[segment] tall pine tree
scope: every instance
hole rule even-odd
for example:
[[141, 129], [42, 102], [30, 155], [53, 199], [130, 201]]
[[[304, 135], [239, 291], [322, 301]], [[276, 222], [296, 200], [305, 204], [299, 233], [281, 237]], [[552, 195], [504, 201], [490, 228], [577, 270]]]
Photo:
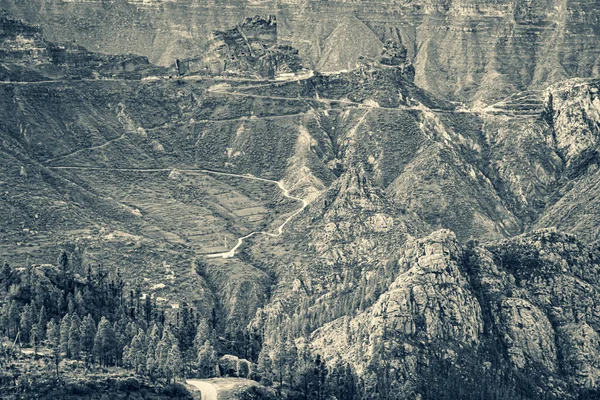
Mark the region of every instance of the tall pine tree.
[[115, 332], [112, 325], [105, 316], [103, 317], [98, 325], [98, 329], [94, 341], [94, 355], [101, 365], [114, 365], [116, 360], [117, 340]]
[[80, 327], [81, 344], [81, 348], [86, 354], [89, 358], [93, 353], [94, 344], [94, 340], [96, 335], [96, 325], [90, 313], [84, 319]]
[[75, 313], [71, 319], [71, 324], [69, 329], [68, 338], [68, 346], [71, 359], [79, 359], [81, 354], [82, 349], [81, 340], [80, 327], [81, 323], [79, 317]]

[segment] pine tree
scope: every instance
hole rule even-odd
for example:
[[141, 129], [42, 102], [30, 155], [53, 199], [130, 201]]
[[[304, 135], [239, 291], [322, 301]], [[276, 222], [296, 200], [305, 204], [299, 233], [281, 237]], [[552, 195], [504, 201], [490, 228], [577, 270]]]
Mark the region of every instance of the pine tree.
[[150, 295], [146, 295], [144, 299], [144, 316], [146, 323], [147, 326], [149, 326], [153, 316], [153, 307], [152, 296]]
[[310, 353], [306, 347], [301, 352], [297, 364], [297, 377], [295, 380], [297, 384], [297, 388], [303, 395], [303, 399], [313, 398], [313, 393], [316, 386], [316, 382], [317, 376]]
[[156, 369], [156, 364], [154, 356], [148, 352], [147, 354], [145, 370], [147, 375], [149, 376], [151, 381], [153, 381], [154, 373]]
[[38, 333], [41, 338], [45, 337], [45, 331], [47, 324], [47, 314], [46, 309], [44, 305], [41, 305], [40, 311], [39, 311], [37, 320], [37, 324], [39, 332]]
[[72, 315], [76, 313], [76, 307], [72, 293], [68, 293], [67, 298], [67, 306], [68, 314]]
[[7, 318], [6, 316], [7, 324], [7, 329], [9, 338], [14, 339], [18, 333], [19, 327], [19, 311], [16, 302], [12, 300], [7, 311]]
[[273, 367], [277, 380], [279, 384], [278, 390], [281, 391], [286, 373], [286, 368], [288, 360], [288, 357], [286, 353], [286, 347], [285, 334], [280, 331], [280, 333], [277, 337], [270, 355], [273, 362]]
[[113, 327], [106, 317], [103, 317], [98, 325], [98, 329], [94, 341], [94, 354], [101, 364], [106, 366], [114, 364], [116, 358], [117, 340], [115, 332]]
[[325, 364], [320, 355], [317, 355], [315, 359], [315, 367], [314, 371], [316, 376], [317, 390], [317, 400], [325, 399], [327, 397], [324, 389], [326, 388], [326, 380], [328, 372]]
[[136, 373], [142, 373], [146, 366], [147, 349], [146, 346], [146, 336], [143, 330], [139, 328], [138, 334], [133, 338], [129, 347], [129, 359], [132, 366], [135, 369]]
[[48, 291], [47, 289], [40, 279], [36, 279], [34, 283], [33, 294], [35, 306], [40, 309], [45, 306], [48, 307]]
[[46, 330], [46, 340], [48, 347], [52, 348], [55, 346], [59, 347], [60, 339], [60, 334], [58, 325], [55, 322], [54, 318], [53, 318], [47, 323]]
[[146, 336], [146, 365], [145, 369], [148, 376], [152, 379], [157, 368], [157, 364], [155, 356], [157, 346], [160, 339], [160, 335], [158, 326], [154, 323], [150, 331]]
[[116, 357], [116, 361], [118, 364], [121, 360], [123, 354], [123, 350], [125, 346], [129, 344], [130, 340], [128, 339], [126, 331], [127, 327], [126, 317], [125, 314], [122, 314], [120, 319], [113, 325], [113, 329], [115, 333], [116, 341], [116, 347], [115, 351]]
[[259, 372], [261, 375], [261, 383], [265, 386], [271, 386], [273, 379], [273, 363], [271, 358], [268, 352], [268, 348], [264, 345], [263, 348], [259, 354], [257, 367]]
[[132, 321], [127, 324], [127, 326], [125, 330], [125, 336], [130, 343], [133, 339], [138, 333], [139, 328], [137, 324]]
[[286, 370], [288, 377], [289, 386], [294, 387], [294, 377], [296, 373], [296, 364], [298, 356], [297, 348], [292, 336], [288, 333], [286, 340], [285, 346], [285, 350], [287, 359]]
[[7, 324], [8, 304], [4, 303], [3, 307], [2, 305], [2, 310], [0, 310], [0, 335], [6, 334]]
[[163, 330], [162, 339], [158, 342], [155, 353], [155, 359], [158, 371], [163, 377], [167, 378], [169, 373], [168, 356], [172, 345], [176, 343], [176, 339], [168, 327]]
[[48, 323], [46, 328], [47, 342], [48, 347], [52, 350], [52, 358], [54, 362], [56, 370], [57, 380], [59, 377], [59, 365], [61, 360], [60, 341], [60, 333], [59, 326], [56, 324], [54, 319], [51, 319]]
[[68, 255], [65, 250], [62, 250], [57, 261], [58, 266], [61, 274], [61, 285], [64, 290], [68, 291], [70, 282], [69, 260]]
[[8, 323], [7, 322], [8, 313], [9, 305], [8, 303], [4, 303], [1, 310], [0, 311], [0, 335], [5, 334], [7, 334]]
[[79, 359], [81, 354], [82, 349], [81, 340], [80, 327], [81, 323], [79, 317], [75, 313], [71, 319], [71, 323], [68, 335], [68, 347], [71, 359]]
[[217, 374], [215, 369], [217, 362], [217, 355], [215, 349], [207, 339], [204, 344], [200, 348], [197, 355], [197, 363], [199, 372], [201, 377], [204, 378], [214, 377]]
[[88, 355], [88, 359], [92, 355], [94, 346], [94, 341], [96, 334], [96, 325], [90, 313], [84, 319], [80, 327], [81, 345], [81, 349]]
[[122, 365], [127, 368], [135, 368], [133, 360], [133, 356], [130, 345], [126, 345], [123, 349], [122, 361]]
[[79, 315], [85, 315], [86, 311], [86, 308], [85, 301], [82, 294], [80, 290], [77, 289], [75, 293], [74, 299], [76, 311]]
[[168, 366], [167, 362], [168, 358], [168, 353], [170, 349], [169, 345], [163, 337], [157, 345], [155, 353], [156, 369], [160, 376], [167, 377], [168, 375]]
[[37, 353], [40, 342], [40, 329], [39, 329], [37, 324], [36, 324], [32, 326], [30, 334], [30, 344], [32, 347], [34, 352], [34, 356], [38, 357], [37, 356]]
[[146, 336], [146, 351], [147, 357], [153, 356], [151, 357], [154, 358], [156, 348], [160, 339], [159, 329], [156, 325], [152, 325], [154, 326], [149, 330], [149, 332]]
[[175, 382], [177, 377], [182, 375], [183, 369], [183, 364], [180, 350], [178, 344], [174, 343], [171, 348], [168, 355], [167, 363], [169, 371], [172, 376]]
[[31, 328], [33, 324], [33, 312], [31, 304], [26, 304], [23, 308], [20, 317], [21, 339], [27, 344], [30, 340], [30, 334]]
[[339, 361], [332, 370], [329, 380], [329, 384], [328, 393], [335, 395], [336, 398], [342, 400], [354, 400], [356, 397], [356, 381], [351, 368], [348, 364]]
[[1, 282], [5, 292], [8, 292], [12, 283], [13, 279], [13, 274], [12, 269], [9, 264], [5, 262], [3, 265], [2, 269], [0, 271], [0, 282]]
[[211, 330], [208, 323], [205, 319], [201, 319], [196, 328], [196, 333], [193, 342], [196, 354], [197, 354], [207, 340], [212, 340], [211, 335]]
[[26, 266], [26, 276], [25, 289], [24, 287], [25, 294], [27, 301], [27, 303], [31, 304], [32, 296], [33, 290], [32, 292], [33, 274], [33, 265], [27, 261]]
[[60, 325], [60, 351], [64, 354], [66, 358], [70, 358], [69, 345], [68, 338], [69, 340], [69, 333], [71, 325], [71, 316], [67, 313], [62, 319]]
[[56, 302], [58, 314], [64, 314], [66, 311], [65, 290], [62, 290], [57, 298], [57, 302]]
[[150, 333], [148, 336], [148, 341], [153, 343], [155, 347], [156, 346], [161, 337], [161, 334], [159, 326], [157, 324], [153, 324], [151, 328], [150, 329]]

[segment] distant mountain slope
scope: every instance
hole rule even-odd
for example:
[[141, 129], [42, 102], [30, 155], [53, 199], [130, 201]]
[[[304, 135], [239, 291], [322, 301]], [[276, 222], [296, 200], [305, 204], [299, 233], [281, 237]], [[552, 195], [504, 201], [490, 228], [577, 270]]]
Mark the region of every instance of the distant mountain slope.
[[[445, 98], [479, 104], [489, 104], [517, 90], [541, 89], [552, 83], [574, 77], [598, 77], [600, 58], [599, 10], [595, 0], [561, 2], [542, 0], [523, 2], [469, 0], [465, 1], [322, 1], [318, 0], [279, 2], [185, 0], [171, 1], [111, 1], [93, 0], [84, 2], [35, 0], [26, 1], [1, 0], [0, 8], [14, 16], [42, 26], [48, 39], [60, 42], [76, 42], [92, 50], [107, 53], [134, 53], [146, 56], [153, 62], [163, 65], [171, 65], [178, 59], [199, 57], [214, 31], [227, 29], [254, 15], [277, 15], [283, 29], [278, 38], [298, 49], [307, 66], [348, 69], [348, 65], [371, 49], [376, 37], [382, 42], [391, 39], [404, 44], [416, 68], [416, 82], [422, 87]], [[335, 43], [342, 44], [343, 40], [327, 41], [333, 32], [345, 33], [348, 20], [361, 22], [349, 27], [362, 35], [353, 35], [354, 51], [346, 53], [337, 52]], [[346, 54], [336, 60], [333, 54]], [[322, 54], [331, 61], [322, 61]]]
[[343, 70], [351, 70], [356, 68], [357, 64], [357, 55], [369, 58], [377, 58], [381, 53], [383, 48], [383, 44], [375, 34], [363, 23], [355, 17], [343, 17], [339, 23], [323, 43], [321, 51], [321, 55], [317, 63], [316, 67], [319, 71], [328, 72], [335, 72]]

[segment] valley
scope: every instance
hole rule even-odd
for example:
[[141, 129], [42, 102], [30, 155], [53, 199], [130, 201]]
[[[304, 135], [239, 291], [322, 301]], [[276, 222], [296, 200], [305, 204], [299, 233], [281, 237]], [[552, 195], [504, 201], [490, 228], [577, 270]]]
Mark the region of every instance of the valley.
[[[506, 23], [503, 5], [431, 4], [421, 10], [409, 5], [420, 28], [393, 29], [388, 20], [361, 18], [361, 12], [377, 5], [308, 2], [315, 7], [297, 15], [312, 15], [323, 8], [354, 10], [336, 22], [319, 19], [300, 27], [298, 16], [250, 17], [220, 28], [207, 43], [178, 42], [182, 47], [160, 44], [162, 31], [146, 49], [158, 66], [140, 56], [97, 54], [71, 43], [55, 45], [23, 21], [2, 18], [4, 57], [0, 62], [0, 255], [7, 265], [0, 276], [6, 348], [15, 339], [23, 317], [46, 306], [67, 336], [45, 339], [44, 359], [50, 365], [57, 356], [56, 379], [73, 363], [75, 371], [85, 361], [125, 378], [134, 373], [140, 387], [157, 383], [168, 389], [183, 377], [207, 398], [404, 399], [412, 398], [587, 399], [597, 395], [600, 372], [600, 217], [599, 196], [600, 88], [593, 55], [564, 55], [564, 73], [554, 67], [553, 55], [526, 51], [531, 41], [545, 43], [562, 27], [547, 27], [537, 8], [515, 14], [519, 21], [509, 37], [520, 43], [490, 44], [478, 32], [498, 33]], [[199, 2], [145, 3], [139, 6], [125, 1], [96, 10], [99, 16], [129, 10], [120, 21], [139, 18], [135, 6], [152, 13], [145, 30], [183, 4], [203, 10]], [[80, 332], [87, 321], [115, 340], [112, 346], [92, 346], [73, 356], [68, 348], [69, 330]], [[68, 20], [96, 2], [85, 5], [50, 2], [44, 10], [28, 12], [32, 20], [47, 16], [52, 35], [62, 35], [54, 17]], [[453, 37], [469, 42], [471, 34], [483, 39], [472, 53], [461, 51], [440, 70], [441, 43]], [[428, 29], [443, 27], [441, 16], [448, 17], [446, 38], [423, 38]], [[523, 62], [523, 70], [511, 72], [500, 55], [506, 53]], [[594, 28], [585, 49], [596, 49], [594, 11], [584, 18]], [[121, 48], [140, 51], [140, 41], [118, 37]], [[94, 46], [105, 40], [78, 34], [76, 26], [69, 33]], [[562, 35], [559, 47], [580, 39], [581, 31]], [[526, 26], [541, 33], [537, 40], [519, 34]], [[312, 28], [321, 43], [302, 42]], [[24, 8], [18, 3], [3, 1], [18, 16]], [[361, 37], [358, 55], [348, 49]], [[89, 29], [112, 31], [102, 22]], [[134, 33], [140, 24], [118, 31]], [[496, 46], [493, 55], [480, 49]], [[522, 61], [525, 52], [537, 59]], [[547, 68], [559, 74], [548, 78]], [[453, 67], [460, 77], [446, 73]]]

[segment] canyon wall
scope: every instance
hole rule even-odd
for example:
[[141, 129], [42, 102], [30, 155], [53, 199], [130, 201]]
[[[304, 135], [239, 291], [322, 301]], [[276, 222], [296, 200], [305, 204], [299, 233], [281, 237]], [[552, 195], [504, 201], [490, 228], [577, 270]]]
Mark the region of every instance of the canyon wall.
[[292, 1], [134, 0], [41, 1], [0, 0], [0, 8], [11, 15], [42, 26], [47, 39], [55, 41], [74, 41], [94, 51], [113, 53], [130, 52], [147, 56], [151, 62], [166, 65], [173, 64], [177, 58], [197, 57], [214, 31], [234, 26], [248, 16], [259, 14], [277, 16], [279, 24], [279, 41], [297, 47], [307, 66], [328, 71], [355, 68], [356, 57], [377, 55], [381, 50], [381, 43], [391, 39], [405, 44], [416, 71], [416, 83], [423, 88], [450, 99], [477, 104], [493, 102], [517, 90], [541, 88], [565, 78], [598, 76], [600, 66], [600, 2], [596, 0], [517, 0], [507, 1], [471, 0], [465, 1], [435, 0], [359, 2], [323, 1]]

